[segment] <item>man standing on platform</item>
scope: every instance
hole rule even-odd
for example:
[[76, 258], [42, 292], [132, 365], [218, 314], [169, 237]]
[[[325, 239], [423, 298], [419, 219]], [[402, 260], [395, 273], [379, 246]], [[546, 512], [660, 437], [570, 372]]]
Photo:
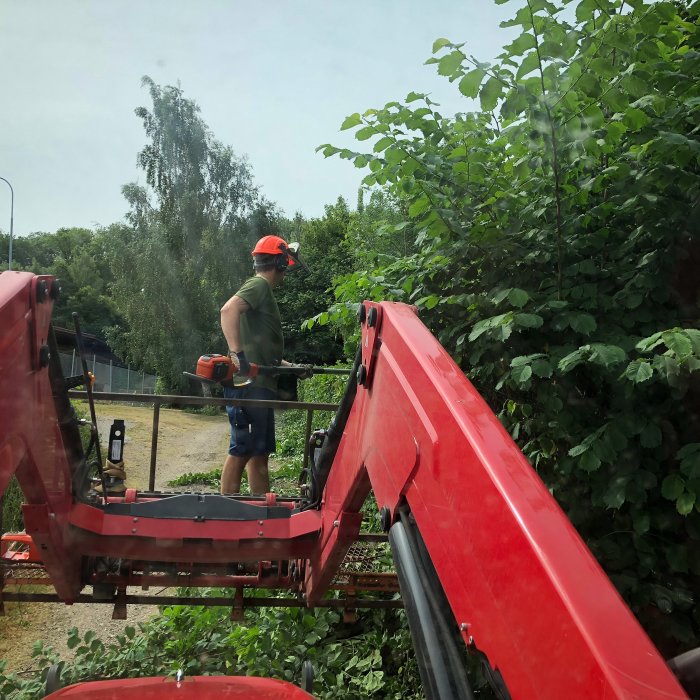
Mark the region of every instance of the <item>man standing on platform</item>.
[[[250, 364], [291, 366], [283, 358], [284, 343], [280, 313], [273, 292], [283, 281], [287, 271], [299, 262], [294, 244], [289, 245], [281, 237], [269, 235], [260, 239], [252, 251], [255, 275], [246, 281], [221, 309], [221, 326], [228, 345], [230, 358], [239, 368], [238, 376], [244, 376], [250, 371]], [[231, 442], [222, 472], [221, 494], [239, 493], [243, 469], [247, 467], [251, 494], [265, 494], [269, 489], [268, 457], [276, 449], [273, 408], [227, 406], [231, 429]], [[224, 387], [224, 396], [228, 398], [273, 400], [277, 399], [277, 376], [258, 376], [252, 385], [239, 388]]]

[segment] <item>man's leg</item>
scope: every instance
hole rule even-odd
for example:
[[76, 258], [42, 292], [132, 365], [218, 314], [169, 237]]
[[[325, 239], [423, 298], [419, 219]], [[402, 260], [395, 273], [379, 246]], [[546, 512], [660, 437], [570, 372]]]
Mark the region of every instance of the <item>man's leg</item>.
[[[247, 409], [251, 422], [252, 432], [251, 436], [252, 450], [253, 454], [247, 464], [248, 479], [251, 495], [262, 495], [270, 491], [270, 485], [268, 467], [269, 454], [275, 451], [274, 411], [269, 408], [256, 407]], [[259, 400], [274, 400], [277, 396], [272, 390], [265, 388], [250, 389], [249, 398]]]
[[247, 456], [237, 456], [228, 454], [226, 458], [223, 466], [221, 478], [221, 494], [240, 493], [240, 489], [242, 474], [247, 462], [251, 458]]
[[[250, 446], [247, 442], [249, 420], [244, 409], [234, 406], [227, 406], [226, 409], [231, 429], [229, 452], [226, 458], [222, 469], [220, 489], [222, 494], [240, 493], [242, 474], [247, 462], [250, 458]], [[224, 386], [223, 391], [225, 398], [246, 398], [246, 389], [239, 389]]]
[[[251, 495], [263, 495], [269, 491], [270, 486], [268, 468], [268, 459], [269, 455], [258, 455], [250, 457], [247, 463], [248, 479]], [[222, 475], [222, 484], [223, 482], [223, 473]]]

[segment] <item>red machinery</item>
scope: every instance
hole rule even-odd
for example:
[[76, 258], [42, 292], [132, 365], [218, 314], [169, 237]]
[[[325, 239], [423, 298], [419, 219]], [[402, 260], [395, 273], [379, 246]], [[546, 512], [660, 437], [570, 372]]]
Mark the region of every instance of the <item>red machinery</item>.
[[[57, 284], [51, 277], [6, 271], [0, 277], [0, 495], [14, 473], [25, 495], [24, 522], [58, 597], [68, 604], [85, 598], [81, 591], [88, 583], [118, 606], [128, 601], [125, 585], [161, 582], [176, 586], [185, 571], [188, 586], [219, 585], [238, 588], [234, 607], [242, 605], [245, 585], [294, 590], [307, 606], [328, 604], [325, 596], [348, 549], [358, 538], [363, 503], [372, 489], [389, 537], [427, 698], [471, 698], [463, 665], [464, 647], [484, 660], [501, 698], [686, 698], [685, 692], [549, 492], [488, 406], [417, 316], [414, 308], [399, 304], [365, 302], [361, 309], [362, 343], [343, 400], [327, 433], [316, 434], [317, 453], [301, 496], [295, 499], [259, 499], [197, 494], [126, 493], [124, 497], [105, 499], [86, 489], [88, 470], [58, 359], [52, 349], [51, 312]], [[120, 562], [117, 570], [94, 566], [97, 561]], [[0, 585], [0, 601], [19, 599]], [[251, 688], [249, 697], [293, 697], [297, 695], [254, 695]], [[165, 691], [152, 697], [180, 697]]]

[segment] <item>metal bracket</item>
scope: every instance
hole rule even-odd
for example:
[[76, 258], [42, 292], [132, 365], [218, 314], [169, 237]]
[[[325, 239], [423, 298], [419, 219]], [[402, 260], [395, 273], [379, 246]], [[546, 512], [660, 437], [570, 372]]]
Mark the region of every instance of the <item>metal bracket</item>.
[[52, 314], [54, 291], [58, 283], [51, 275], [35, 276], [31, 282], [31, 306], [32, 312], [31, 321], [32, 369], [38, 371], [48, 366], [49, 357], [48, 334]]
[[[357, 611], [355, 606], [357, 600], [355, 587], [350, 587], [346, 590], [347, 602], [347, 606], [343, 608], [343, 622], [347, 624], [353, 623], [357, 621]], [[351, 577], [351, 581], [355, 578]]]
[[245, 613], [244, 604], [243, 586], [236, 588], [233, 604], [231, 610], [230, 620], [234, 622], [243, 622]]
[[127, 620], [127, 614], [126, 591], [126, 586], [119, 586], [116, 593], [115, 603], [112, 615], [112, 620]]
[[358, 384], [368, 389], [371, 385], [374, 367], [381, 343], [379, 336], [384, 312], [378, 303], [365, 301], [361, 309], [360, 318], [362, 329], [362, 342], [361, 346], [362, 358], [362, 364], [358, 372]]

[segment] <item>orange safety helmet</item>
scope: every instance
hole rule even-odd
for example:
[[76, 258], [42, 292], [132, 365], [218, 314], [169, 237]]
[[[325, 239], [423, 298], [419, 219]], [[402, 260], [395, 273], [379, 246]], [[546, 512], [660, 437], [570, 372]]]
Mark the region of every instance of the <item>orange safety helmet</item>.
[[296, 264], [298, 257], [297, 253], [298, 249], [298, 244], [288, 244], [285, 240], [278, 236], [272, 235], [267, 235], [258, 240], [252, 252], [252, 256], [261, 255], [265, 255], [280, 256], [275, 258], [275, 265], [276, 269], [283, 271], [294, 266]]
[[267, 235], [258, 240], [252, 252], [252, 256], [261, 255], [266, 255], [281, 256], [275, 258], [275, 268], [280, 271], [284, 271], [295, 264], [294, 260], [289, 254], [289, 247], [285, 240], [278, 236], [272, 235]]
[[261, 254], [276, 255], [288, 253], [288, 245], [285, 240], [278, 236], [272, 235], [267, 235], [258, 240], [252, 252], [253, 255]]

